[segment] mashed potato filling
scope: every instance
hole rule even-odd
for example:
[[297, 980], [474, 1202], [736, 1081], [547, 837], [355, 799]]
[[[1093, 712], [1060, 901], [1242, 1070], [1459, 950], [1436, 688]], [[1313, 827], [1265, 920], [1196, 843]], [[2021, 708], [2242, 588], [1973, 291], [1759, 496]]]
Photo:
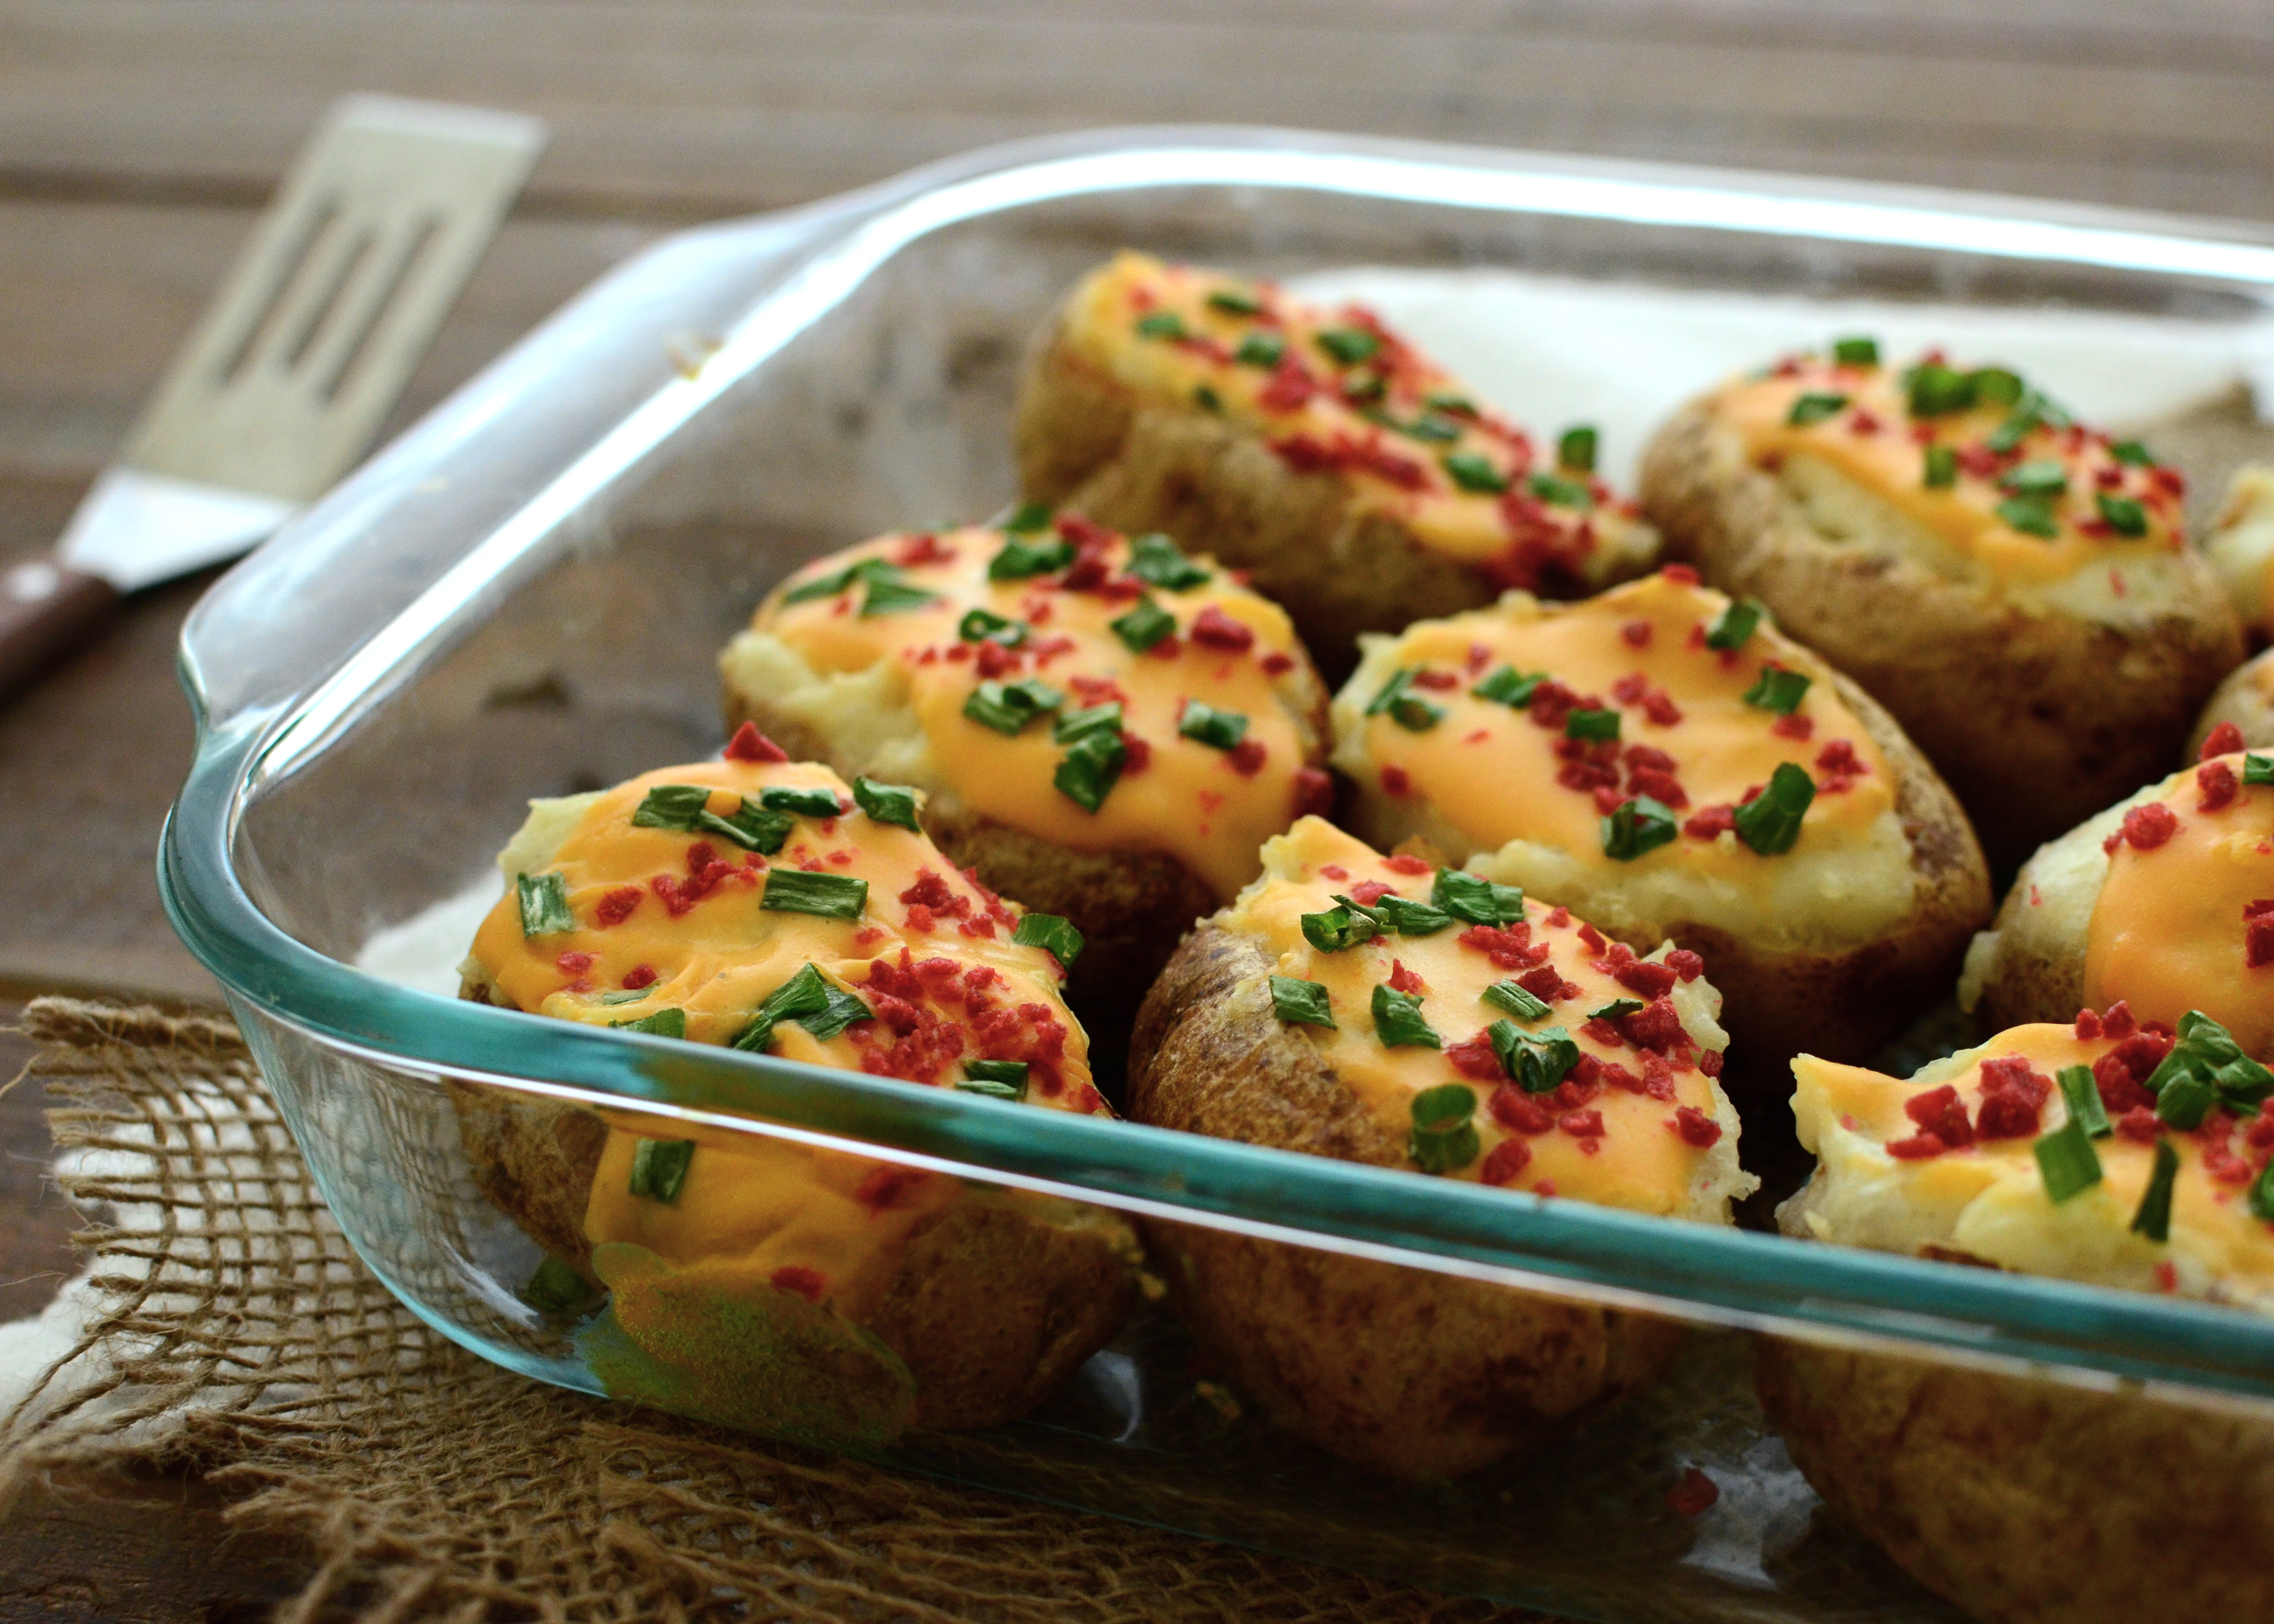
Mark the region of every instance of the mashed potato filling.
[[[1730, 1201], [1757, 1186], [1737, 1166], [1738, 1116], [1716, 1082], [1727, 1039], [1716, 1020], [1721, 1001], [1696, 955], [1664, 949], [1643, 960], [1562, 909], [1472, 884], [1451, 897], [1444, 872], [1415, 857], [1388, 857], [1316, 817], [1306, 817], [1264, 848], [1265, 873], [1216, 923], [1259, 941], [1274, 963], [1274, 1009], [1315, 1045], [1321, 1056], [1394, 1134], [1414, 1134], [1416, 1162], [1427, 1171], [1659, 1214], [1727, 1223]], [[1372, 935], [1349, 922], [1371, 913], [1388, 921]]]
[[1532, 585], [1549, 566], [1597, 583], [1650, 557], [1656, 540], [1631, 502], [1619, 500], [1593, 475], [1593, 438], [1565, 439], [1552, 463], [1537, 453], [1529, 436], [1476, 401], [1467, 389], [1362, 305], [1328, 309], [1290, 299], [1273, 286], [1123, 252], [1084, 281], [1072, 297], [1064, 336], [1073, 350], [1129, 389], [1160, 401], [1219, 413], [1266, 432], [1273, 450], [1296, 471], [1337, 473], [1359, 509], [1390, 515], [1426, 547], [1468, 564], [1501, 568], [1510, 583]]
[[1868, 546], [1913, 560], [1949, 578], [1976, 582], [2024, 604], [2119, 623], [2151, 615], [2181, 583], [2172, 560], [2184, 551], [2182, 479], [2175, 470], [2155, 463], [2143, 448], [2080, 425], [2002, 368], [1958, 372], [1932, 354], [1909, 370], [1880, 365], [1874, 345], [1841, 346], [1857, 358], [1788, 357], [1760, 376], [1731, 381], [1716, 396], [1716, 411], [1736, 429], [1750, 462], [1778, 475], [1791, 516], [1831, 544]]
[[[2228, 584], [2239, 615], [2262, 635], [2274, 637], [2274, 467], [2248, 464], [2234, 474], [2210, 535], [2204, 541], [2205, 551]], [[2260, 679], [2266, 691], [2274, 695], [2274, 666]]]
[[[529, 820], [500, 857], [508, 890], [478, 929], [464, 974], [487, 997], [537, 1014], [737, 1047], [810, 1064], [1017, 1097], [1044, 1109], [1100, 1111], [1081, 1027], [1058, 998], [1063, 970], [1045, 949], [1013, 942], [1018, 913], [960, 875], [922, 834], [861, 809], [851, 789], [824, 767], [787, 762], [748, 727], [722, 760], [662, 769], [599, 793], [532, 802]], [[637, 1248], [689, 1280], [732, 1295], [785, 1291], [858, 1315], [884, 1288], [909, 1230], [967, 1196], [956, 1180], [840, 1153], [610, 1110], [610, 1131], [585, 1213], [595, 1271], [610, 1282]], [[914, 821], [915, 798], [889, 801], [870, 797], [877, 811]]]
[[[1908, 1080], [1803, 1056], [1793, 1061], [1798, 1136], [1820, 1162], [1812, 1181], [1779, 1211], [1786, 1232], [1835, 1244], [1910, 1254], [1956, 1253], [2015, 1271], [2136, 1290], [2173, 1291], [2274, 1313], [2274, 1224], [2254, 1214], [2250, 1188], [2274, 1147], [2274, 1122], [2213, 1108], [2195, 1130], [2182, 1131], [2160, 1124], [2142, 1082], [2172, 1046], [2169, 1033], [2141, 1028], [2112, 1008], [2105, 1023], [2088, 1013], [2076, 1026], [2025, 1025], [1924, 1068]], [[2092, 1139], [2100, 1180], [2055, 1202], [2038, 1163], [2037, 1143], [2069, 1123], [2065, 1094], [2052, 1079], [2067, 1066], [2088, 1067], [2112, 1131]], [[2166, 1241], [2156, 1241], [2135, 1224], [2157, 1167], [2158, 1142], [2174, 1153]]]
[[[1662, 934], [1682, 923], [1716, 929], [1773, 948], [1832, 949], [1874, 939], [1909, 914], [1916, 886], [1888, 763], [1817, 657], [1677, 569], [1634, 582], [1577, 605], [1548, 606], [1517, 593], [1493, 607], [1366, 640], [1362, 665], [1334, 702], [1337, 764], [1359, 781], [1369, 832], [1386, 842], [1417, 834], [1473, 868], [1567, 905], [1618, 934]], [[1780, 792], [1807, 798], [1788, 846], [1766, 852], [1746, 840], [1742, 812], [1783, 775]]]
[[2237, 752], [2172, 776], [2155, 794], [2136, 800], [2105, 840], [2106, 867], [2085, 935], [2085, 994], [2095, 1006], [2122, 998], [2143, 1019], [2174, 1023], [2189, 1009], [2200, 1010], [2229, 1029], [2246, 1053], [2274, 1057], [2274, 782], [2248, 783], [2252, 771], [2274, 776], [2274, 756]]
[[923, 786], [998, 823], [1074, 849], [1168, 852], [1228, 898], [1255, 875], [1257, 848], [1327, 790], [1323, 773], [1309, 767], [1315, 680], [1284, 612], [1206, 560], [1186, 559], [1163, 538], [1130, 539], [1069, 515], [1020, 532], [977, 529], [879, 538], [809, 566], [768, 599], [720, 659], [727, 685], [798, 718], [847, 760]]

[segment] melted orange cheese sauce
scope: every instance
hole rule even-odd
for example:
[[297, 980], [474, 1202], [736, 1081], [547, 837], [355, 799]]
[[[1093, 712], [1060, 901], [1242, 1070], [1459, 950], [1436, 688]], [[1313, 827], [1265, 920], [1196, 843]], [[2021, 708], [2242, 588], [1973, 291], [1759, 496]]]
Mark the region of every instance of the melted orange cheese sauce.
[[[768, 996], [809, 965], [877, 1013], [821, 1041], [796, 1024], [779, 1024], [765, 1051], [782, 1058], [945, 1086], [957, 1083], [969, 1057], [1032, 1058], [1026, 1102], [1041, 1108], [1103, 1112], [1088, 1072], [1086, 1034], [1058, 997], [1063, 973], [1045, 950], [1012, 943], [1018, 913], [960, 875], [922, 835], [868, 818], [836, 775], [814, 764], [725, 760], [658, 770], [610, 790], [588, 806], [541, 870], [562, 878], [575, 929], [525, 936], [517, 893], [510, 890], [478, 929], [472, 956], [512, 1005], [558, 1019], [614, 1026], [681, 1011], [690, 1041], [731, 1043]], [[888, 1279], [900, 1242], [916, 1221], [960, 1199], [958, 1181], [848, 1154], [613, 1110], [610, 1134], [587, 1206], [586, 1236], [598, 1245], [629, 1242], [742, 1290], [789, 1289], [858, 1310]], [[709, 811], [729, 816], [769, 789], [828, 790], [846, 810], [838, 819], [800, 816], [779, 853], [760, 857], [715, 836], [637, 825], [631, 817], [651, 790], [671, 784], [710, 786]], [[867, 881], [865, 908], [851, 921], [764, 907], [765, 876], [779, 867]], [[694, 1140], [693, 1156], [674, 1200], [632, 1193], [632, 1162], [642, 1139]]]
[[[2032, 428], [2010, 451], [1994, 453], [1984, 441], [2010, 417], [2009, 407], [1986, 404], [1960, 412], [1914, 418], [1900, 368], [1839, 364], [1813, 356], [1788, 358], [1766, 376], [1732, 381], [1717, 395], [1717, 409], [1739, 431], [1751, 463], [1773, 471], [1788, 457], [1818, 458], [1940, 537], [1999, 580], [2040, 583], [2061, 581], [2090, 566], [2109, 566], [2184, 546], [2181, 481], [2171, 469], [2126, 465], [2111, 455], [2109, 436], [2081, 426]], [[2057, 533], [2046, 538], [2015, 529], [1996, 511], [2010, 494], [2000, 483], [2015, 466], [2044, 462], [2057, 462], [2067, 473], [2067, 492], [2052, 499]], [[2146, 533], [2135, 538], [2120, 534], [2099, 513], [2095, 492], [2140, 503]], [[1924, 483], [1928, 447], [1948, 447], [1957, 458], [1954, 483], [1937, 488]], [[1805, 395], [1841, 396], [1846, 405], [1819, 420], [1794, 424], [1793, 407]]]
[[[1685, 867], [1743, 883], [1770, 858], [1753, 852], [1708, 810], [1742, 802], [1786, 762], [1806, 769], [1818, 786], [1792, 851], [1834, 849], [1865, 834], [1894, 802], [1894, 786], [1881, 751], [1833, 688], [1823, 662], [1762, 620], [1743, 645], [1723, 652], [1703, 643], [1730, 600], [1675, 572], [1649, 576], [1571, 605], [1541, 606], [1519, 600], [1412, 627], [1396, 643], [1395, 665], [1418, 673], [1412, 694], [1445, 710], [1442, 719], [1415, 732], [1387, 711], [1363, 719], [1363, 750], [1386, 793], [1421, 797], [1477, 851], [1491, 852], [1517, 838], [1551, 847], [1605, 872]], [[1622, 801], [1640, 793], [1672, 808], [1685, 831], [1676, 840], [1628, 861], [1604, 854], [1603, 817]], [[1813, 680], [1788, 720], [1743, 700], [1769, 665], [1806, 673]], [[1576, 751], [1565, 731], [1573, 700], [1583, 709], [1615, 709], [1622, 723], [1618, 742]], [[1501, 667], [1550, 677], [1522, 710], [1474, 695], [1478, 681]], [[1645, 751], [1671, 758], [1671, 769], [1653, 768]]]
[[[1982, 1119], [1985, 1062], [2018, 1056], [2048, 1085], [2065, 1066], [2092, 1066], [2120, 1046], [2117, 1038], [2080, 1038], [2071, 1026], [2041, 1024], [2014, 1027], [1991, 1039], [1967, 1066], [1929, 1084], [1803, 1056], [1795, 1059], [1795, 1110], [1803, 1144], [1826, 1158], [1826, 1170], [1847, 1181], [1893, 1180], [1901, 1200], [1923, 1214], [1961, 1214], [1956, 1237], [1962, 1247], [2001, 1266], [2121, 1284], [2127, 1262], [2183, 1257], [2215, 1279], [2274, 1287], [2274, 1228], [2248, 1213], [2247, 1183], [2267, 1153], [2249, 1141], [2248, 1124], [2215, 1109], [2197, 1132], [2162, 1131], [2180, 1157], [2167, 1247], [2130, 1235], [2128, 1227], [2153, 1173], [2155, 1138], [2116, 1132], [2093, 1139], [2103, 1182], [2057, 1206], [2046, 1196], [2034, 1149], [2038, 1135], [2062, 1128], [2068, 1117], [2060, 1089], [2052, 1086], [2037, 1111], [2035, 1128], [2007, 1137], [1976, 1138], [1970, 1145], [1915, 1160], [1886, 1156], [1871, 1148], [1914, 1140], [1922, 1128], [1905, 1109], [1907, 1102], [1943, 1086], [1953, 1086], [1970, 1121]], [[1890, 1197], [1883, 1190], [1871, 1199], [1884, 1210]]]
[[[759, 608], [752, 629], [776, 636], [821, 673], [855, 673], [890, 660], [905, 672], [912, 704], [949, 786], [972, 809], [1016, 829], [1075, 849], [1157, 851], [1171, 853], [1228, 898], [1256, 875], [1256, 850], [1325, 790], [1308, 715], [1317, 680], [1284, 612], [1209, 563], [1204, 583], [1171, 591], [1129, 575], [1130, 543], [1113, 533], [1067, 520], [1072, 533], [1092, 538], [1103, 580], [1088, 590], [1071, 590], [1065, 568], [1021, 579], [990, 581], [988, 567], [1007, 545], [1003, 533], [972, 527], [929, 537], [885, 537], [845, 551], [802, 572]], [[1130, 758], [1095, 812], [1053, 783], [1065, 751], [1045, 715], [1011, 737], [967, 716], [964, 707], [983, 681], [1037, 679], [1065, 696], [1060, 718], [1092, 703], [1119, 702]], [[905, 560], [898, 578], [931, 601], [890, 613], [863, 613], [863, 586], [795, 604], [784, 599], [801, 585], [862, 560]], [[1240, 743], [1230, 750], [1182, 734], [1178, 721], [1193, 701], [1246, 718]], [[1111, 627], [1147, 604], [1173, 619], [1176, 630], [1141, 654]], [[1021, 623], [1028, 630], [1015, 648], [961, 637], [958, 628], [974, 609]]]
[[[1320, 951], [1303, 936], [1301, 916], [1335, 909], [1337, 893], [1367, 898], [1376, 886], [1423, 903], [1430, 898], [1434, 871], [1417, 859], [1383, 856], [1319, 818], [1304, 818], [1267, 853], [1269, 876], [1230, 916], [1231, 928], [1259, 937], [1276, 974], [1324, 985], [1337, 1026], [1295, 1026], [1394, 1135], [1408, 1133], [1415, 1095], [1451, 1082], [1474, 1088], [1480, 1154], [1448, 1175], [1663, 1215], [1685, 1210], [1706, 1170], [1706, 1149], [1736, 1124], [1706, 1067], [1718, 1073], [1722, 1034], [1706, 1020], [1702, 1043], [1687, 1031], [1661, 1054], [1637, 1049], [1608, 1021], [1590, 1022], [1589, 1012], [1622, 999], [1650, 1003], [1613, 974], [1602, 937], [1567, 912], [1527, 900], [1523, 924], [1502, 928], [1527, 944], [1525, 964], [1498, 963], [1463, 921], [1419, 937], [1389, 934], [1335, 951]], [[1588, 1058], [1553, 1092], [1526, 1096], [1504, 1077], [1481, 1033], [1507, 1012], [1481, 1000], [1487, 987], [1549, 969], [1570, 989], [1549, 999], [1550, 1014], [1519, 1026], [1533, 1033], [1561, 1025]], [[1382, 1045], [1370, 1012], [1374, 991], [1400, 970], [1419, 980], [1421, 1013], [1448, 1049]], [[1677, 983], [1717, 1004], [1704, 982]]]
[[[1175, 403], [1193, 403], [1264, 430], [1274, 450], [1296, 470], [1337, 472], [1359, 509], [1393, 517], [1427, 548], [1493, 571], [1506, 585], [1536, 586], [1544, 573], [1576, 576], [1602, 537], [1634, 527], [1637, 510], [1585, 470], [1559, 469], [1539, 456], [1528, 434], [1479, 405], [1457, 380], [1359, 305], [1333, 311], [1290, 299], [1274, 288], [1125, 251], [1084, 282], [1072, 299], [1065, 336], [1081, 353], [1126, 387]], [[1447, 459], [1480, 458], [1499, 491], [1464, 488]]]
[[2274, 1059], [2274, 962], [2248, 967], [2247, 908], [2274, 901], [2274, 786], [2240, 786], [2226, 803], [2206, 811], [2202, 773], [2222, 766], [2240, 783], [2245, 758], [2239, 753], [2172, 776], [2154, 804], [2168, 808], [2176, 823], [2167, 839], [2148, 849], [2120, 838], [2090, 918], [2086, 949], [2085, 997], [2096, 1007], [2125, 999], [2140, 1018], [2173, 1023], [2188, 1010], [2200, 1010], [2226, 1027], [2247, 1053]]

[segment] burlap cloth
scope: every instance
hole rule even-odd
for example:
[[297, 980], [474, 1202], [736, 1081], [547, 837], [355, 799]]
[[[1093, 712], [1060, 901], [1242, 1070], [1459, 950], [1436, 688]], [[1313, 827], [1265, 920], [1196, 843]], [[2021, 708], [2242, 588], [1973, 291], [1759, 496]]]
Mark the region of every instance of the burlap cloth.
[[236, 1029], [230, 1022], [46, 998], [26, 1009], [22, 1027], [42, 1046], [30, 1076], [47, 1086], [65, 1192], [106, 1220], [84, 1231], [96, 1306], [79, 1346], [0, 1427], [0, 1505], [37, 1474], [148, 1465], [193, 1470], [231, 1495], [231, 1525], [305, 1539], [314, 1575], [279, 1617], [840, 1620], [1522, 1620], [1534, 1618], [1126, 1523], [1042, 1507], [736, 1435], [532, 1383], [476, 1359], [425, 1327], [362, 1267], [327, 1210]]

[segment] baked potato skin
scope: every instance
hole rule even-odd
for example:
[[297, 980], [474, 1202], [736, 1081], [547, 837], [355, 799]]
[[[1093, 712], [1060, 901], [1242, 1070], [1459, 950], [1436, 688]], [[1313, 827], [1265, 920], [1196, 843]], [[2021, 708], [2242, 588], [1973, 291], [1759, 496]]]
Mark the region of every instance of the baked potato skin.
[[1129, 532], [1164, 530], [1186, 547], [1248, 573], [1254, 587], [1285, 607], [1329, 683], [1338, 683], [1356, 664], [1356, 635], [1482, 606], [1500, 590], [1482, 573], [1427, 549], [1395, 520], [1359, 511], [1332, 474], [1297, 472], [1273, 453], [1257, 431], [1201, 411], [1147, 403], [1060, 339], [1063, 313], [1051, 323], [1029, 361], [1017, 410], [1014, 438], [1022, 486], [1028, 498], [1082, 512], [1098, 523]]
[[[1026, 1414], [1115, 1334], [1134, 1311], [1139, 1295], [1133, 1238], [1118, 1215], [1065, 1204], [1048, 1211], [967, 1199], [933, 1215], [909, 1233], [888, 1283], [862, 1324], [904, 1363], [915, 1381], [915, 1425], [954, 1431], [998, 1425]], [[584, 1213], [609, 1129], [599, 1113], [584, 1107], [453, 1083], [462, 1140], [478, 1188], [543, 1248], [593, 1278]], [[460, 996], [503, 1005], [497, 990], [468, 978]]]
[[2188, 741], [2185, 760], [2195, 760], [2211, 732], [2223, 722], [2233, 722], [2241, 732], [2246, 748], [2255, 750], [2274, 749], [2274, 650], [2267, 650], [2228, 675], [2210, 697]]
[[1787, 523], [1777, 481], [1745, 462], [1736, 434], [1701, 400], [1678, 411], [1646, 447], [1638, 490], [1645, 515], [1661, 530], [1669, 556], [1694, 562], [1709, 584], [1766, 602], [1783, 630], [1821, 653], [1884, 703], [1969, 809], [1991, 862], [2002, 870], [2018, 862], [2039, 844], [2165, 771], [2207, 695], [2244, 656], [2242, 635], [2222, 586], [2202, 568], [2199, 602], [2136, 633], [2065, 615], [2024, 615], [1915, 562], [1833, 546]]
[[[1179, 1309], [1234, 1384], [1279, 1425], [1364, 1467], [1410, 1478], [1447, 1478], [1485, 1465], [1542, 1436], [1554, 1420], [1646, 1383], [1670, 1361], [1682, 1336], [1679, 1327], [1615, 1311], [1562, 1304], [1500, 1287], [1185, 1225], [1146, 1224]], [[1252, 941], [1209, 923], [1189, 936], [1144, 1002], [1132, 1043], [1129, 1116], [1148, 1124], [1383, 1167], [1403, 1164], [1405, 1152], [1305, 1041], [1277, 1021], [1267, 990], [1270, 965]]]
[[2274, 1545], [2274, 1423], [1910, 1359], [1761, 1338], [1758, 1378], [1763, 1404], [1800, 1470], [1825, 1500], [1921, 1583], [1988, 1624], [2214, 1624], [2274, 1616], [2274, 1574], [2264, 1556]]

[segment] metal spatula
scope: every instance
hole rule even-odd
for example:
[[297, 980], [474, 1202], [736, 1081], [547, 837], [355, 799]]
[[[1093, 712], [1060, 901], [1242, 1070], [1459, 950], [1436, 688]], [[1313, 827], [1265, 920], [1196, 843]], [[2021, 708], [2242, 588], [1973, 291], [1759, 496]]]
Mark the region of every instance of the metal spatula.
[[542, 122], [522, 116], [372, 96], [340, 101], [295, 162], [278, 196], [139, 421], [121, 460], [98, 477], [53, 553], [0, 573], [0, 697], [91, 636], [128, 593], [247, 551], [361, 458], [516, 196], [546, 139]]

